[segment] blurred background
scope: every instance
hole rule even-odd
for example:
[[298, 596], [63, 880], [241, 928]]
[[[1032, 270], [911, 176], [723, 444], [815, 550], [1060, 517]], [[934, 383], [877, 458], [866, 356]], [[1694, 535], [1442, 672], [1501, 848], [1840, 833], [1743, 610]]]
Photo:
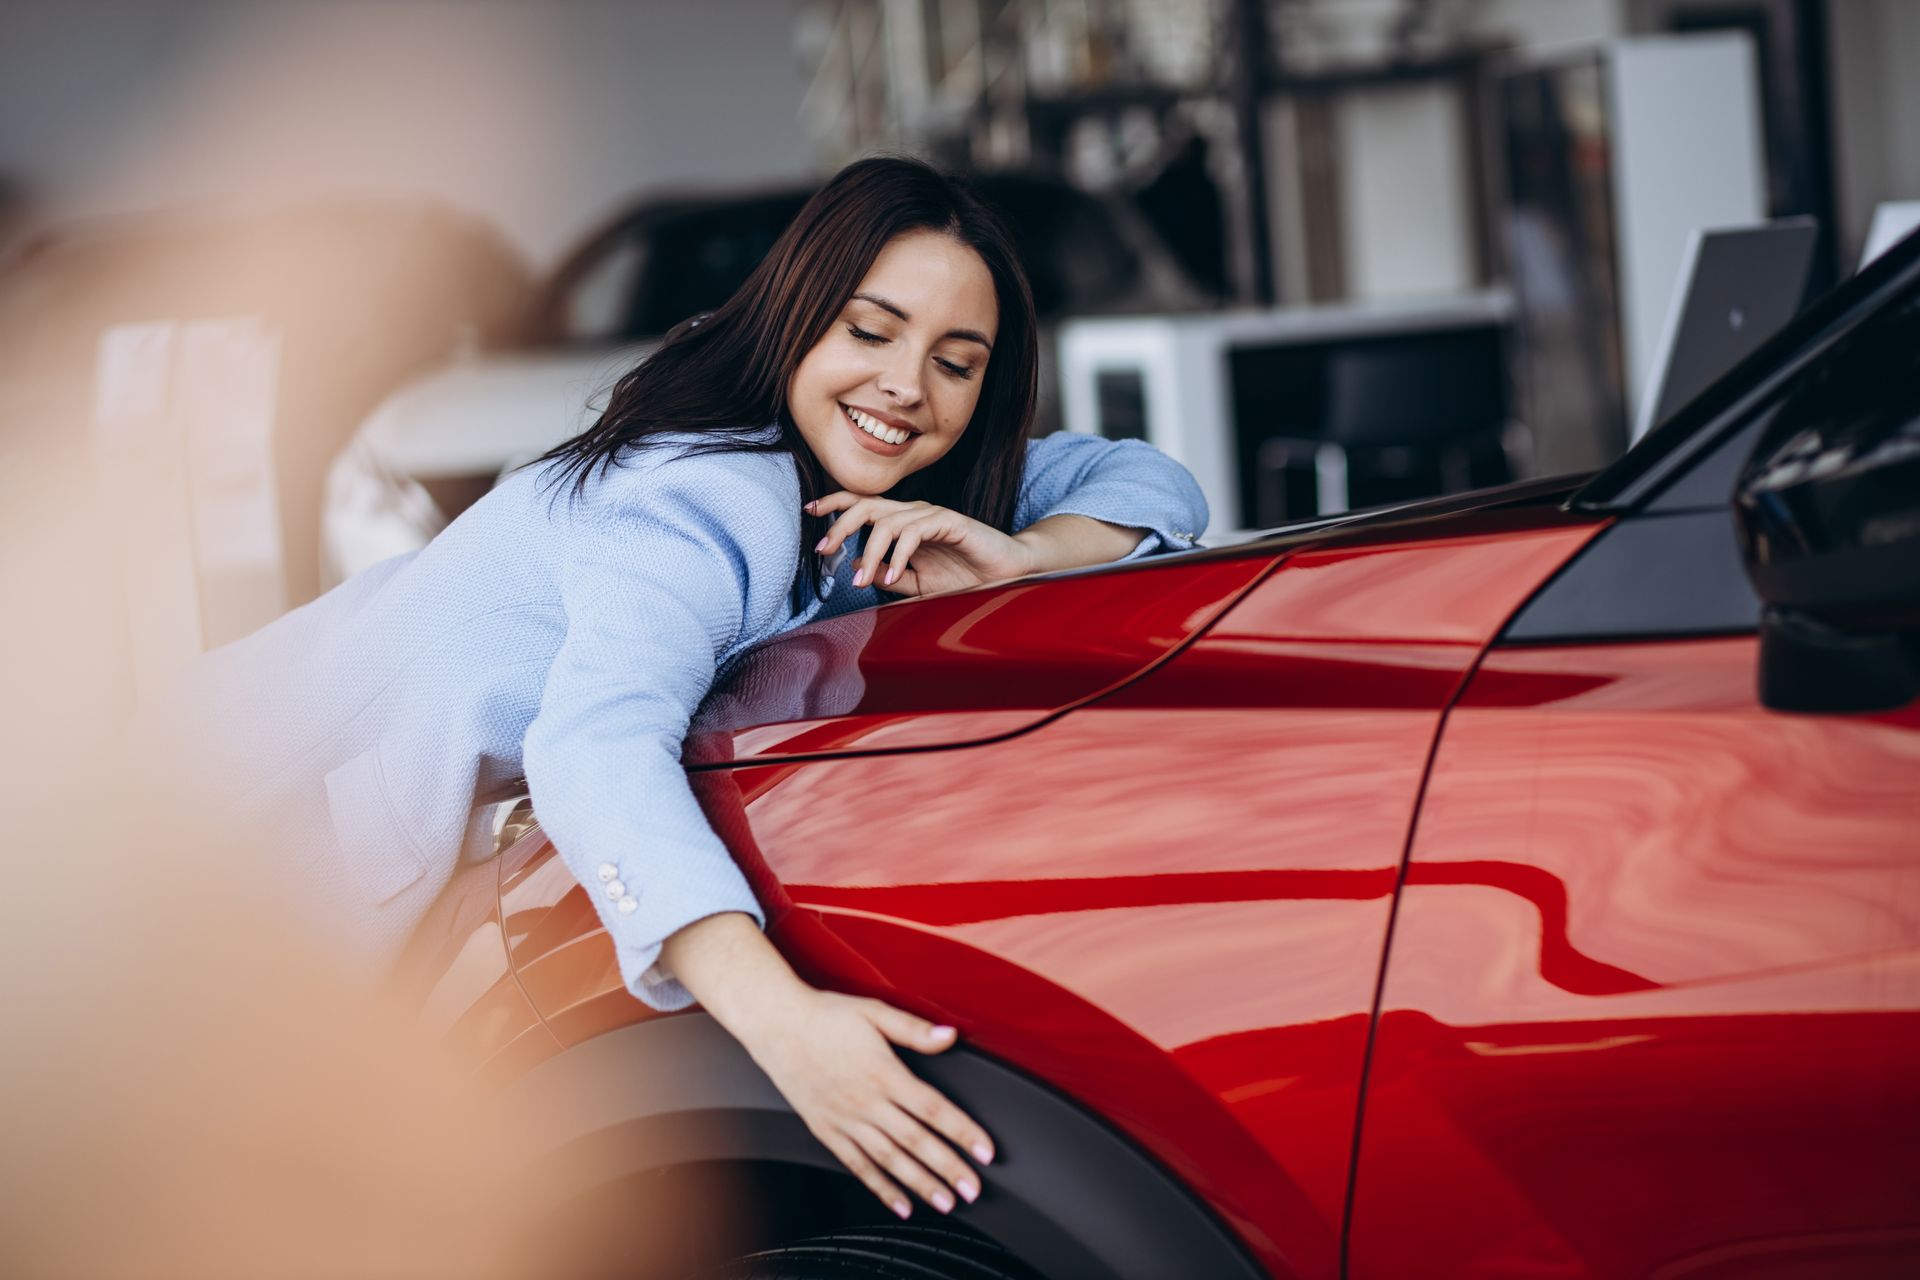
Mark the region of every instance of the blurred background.
[[598, 394], [672, 324], [725, 298], [825, 173], [872, 150], [909, 151], [972, 174], [1016, 229], [1046, 326], [1040, 427], [1149, 438], [1188, 464], [1210, 496], [1215, 540], [1323, 514], [1606, 463], [1645, 430], [1667, 312], [1695, 230], [1807, 216], [1818, 230], [1804, 292], [1817, 294], [1858, 264], [1880, 205], [1920, 197], [1920, 158], [1899, 127], [1920, 115], [1920, 8], [1895, 0], [573, 0], [298, 0], [11, 0], [0, 22], [0, 484], [34, 490], [61, 476], [107, 503], [115, 537], [151, 554], [137, 578], [171, 581], [132, 606], [135, 628], [192, 649], [230, 639], [382, 557], [420, 544], [510, 467], [590, 422]]
[[[1888, 0], [10, 0], [0, 7], [0, 570], [8, 723], [0, 754], [14, 846], [0, 935], [12, 984], [1, 1109], [7, 1274], [402, 1274], [395, 1257], [448, 1258], [439, 1226], [473, 1243], [471, 1174], [437, 1069], [394, 1045], [279, 937], [270, 882], [251, 915], [204, 896], [248, 850], [156, 850], [150, 820], [167, 799], [130, 784], [109, 749], [130, 707], [194, 653], [242, 635], [378, 559], [422, 544], [510, 468], [587, 425], [609, 385], [672, 325], [725, 299], [824, 175], [871, 151], [911, 152], [969, 173], [1014, 227], [1044, 321], [1041, 429], [1148, 439], [1187, 463], [1209, 495], [1214, 543], [1332, 513], [1607, 464], [1674, 407], [1673, 323], [1702, 229], [1785, 226], [1810, 235], [1773, 313], [1720, 310], [1744, 351], [1920, 217], [1920, 4]], [[372, 1245], [331, 1223], [437, 1186], [434, 1215], [403, 1212]], [[178, 1046], [194, 1044], [236, 1076], [184, 1069]], [[236, 1236], [231, 1205], [261, 1201]]]

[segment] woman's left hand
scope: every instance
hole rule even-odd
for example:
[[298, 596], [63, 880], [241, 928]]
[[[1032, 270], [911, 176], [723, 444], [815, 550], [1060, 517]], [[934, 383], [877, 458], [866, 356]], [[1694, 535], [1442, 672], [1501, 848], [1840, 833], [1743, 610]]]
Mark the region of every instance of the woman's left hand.
[[808, 510], [819, 515], [839, 514], [815, 549], [830, 556], [862, 526], [872, 526], [852, 582], [856, 588], [874, 584], [884, 591], [907, 596], [925, 595], [1019, 577], [1040, 568], [1030, 544], [950, 509], [924, 502], [903, 502], [839, 491], [808, 505]]

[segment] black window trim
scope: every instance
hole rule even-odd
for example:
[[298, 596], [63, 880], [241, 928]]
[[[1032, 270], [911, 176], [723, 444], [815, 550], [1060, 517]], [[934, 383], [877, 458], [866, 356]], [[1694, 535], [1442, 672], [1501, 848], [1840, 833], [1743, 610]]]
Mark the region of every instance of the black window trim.
[[1618, 517], [1545, 582], [1509, 620], [1495, 643], [1502, 646], [1646, 642], [1751, 634], [1759, 627], [1760, 603], [1748, 582], [1732, 533], [1731, 492], [1723, 503], [1674, 492], [1703, 465], [1740, 464], [1727, 453], [1796, 385], [1803, 374], [1880, 313], [1920, 290], [1920, 232], [1901, 241], [1855, 277], [1831, 291], [1655, 430], [1618, 462], [1589, 481], [1566, 502], [1568, 511]]
[[1739, 364], [1660, 425], [1616, 463], [1601, 472], [1569, 499], [1568, 510], [1600, 514], [1621, 514], [1640, 509], [1709, 454], [1730, 433], [1738, 430], [1792, 385], [1802, 373], [1883, 308], [1920, 285], [1920, 231], [1907, 236], [1853, 277], [1825, 294]]

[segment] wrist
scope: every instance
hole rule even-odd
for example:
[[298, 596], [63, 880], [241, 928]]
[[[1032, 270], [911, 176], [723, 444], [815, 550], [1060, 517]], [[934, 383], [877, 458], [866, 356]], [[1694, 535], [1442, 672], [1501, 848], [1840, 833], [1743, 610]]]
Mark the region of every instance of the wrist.
[[1066, 566], [1056, 563], [1060, 556], [1060, 549], [1057, 542], [1042, 524], [1035, 524], [1012, 535], [1012, 539], [1022, 553], [1022, 566], [1018, 577]]
[[1107, 563], [1121, 559], [1133, 551], [1148, 531], [1138, 528], [1113, 524], [1096, 518], [1069, 513], [1062, 513], [1038, 520], [1013, 536], [1032, 555], [1034, 562], [1027, 572], [1041, 572]]
[[702, 1008], [742, 1043], [784, 1009], [797, 1005], [814, 990], [800, 978], [750, 917], [738, 912], [724, 912], [692, 922], [671, 935], [661, 947], [661, 963], [691, 992]]

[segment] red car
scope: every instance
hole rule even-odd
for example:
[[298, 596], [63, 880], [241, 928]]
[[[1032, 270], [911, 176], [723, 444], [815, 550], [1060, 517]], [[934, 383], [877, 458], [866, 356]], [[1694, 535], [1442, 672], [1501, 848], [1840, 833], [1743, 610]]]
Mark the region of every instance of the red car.
[[914, 1064], [996, 1136], [980, 1202], [898, 1225], [812, 1139], [742, 1052], [702, 1013], [656, 1016], [627, 995], [590, 903], [519, 803], [501, 805], [503, 857], [468, 872], [420, 934], [411, 971], [451, 1035], [497, 1078], [548, 1196], [576, 1231], [610, 1238], [607, 1269], [683, 1268], [729, 1256], [739, 1276], [1366, 1277], [1886, 1276], [1920, 1271], [1920, 243], [1912, 240], [1820, 303], [1609, 470], [1290, 529], [1241, 545], [906, 602], [801, 628], [751, 656], [709, 703], [686, 751], [696, 788], [769, 909], [772, 935], [806, 978], [958, 1025], [961, 1047]]

